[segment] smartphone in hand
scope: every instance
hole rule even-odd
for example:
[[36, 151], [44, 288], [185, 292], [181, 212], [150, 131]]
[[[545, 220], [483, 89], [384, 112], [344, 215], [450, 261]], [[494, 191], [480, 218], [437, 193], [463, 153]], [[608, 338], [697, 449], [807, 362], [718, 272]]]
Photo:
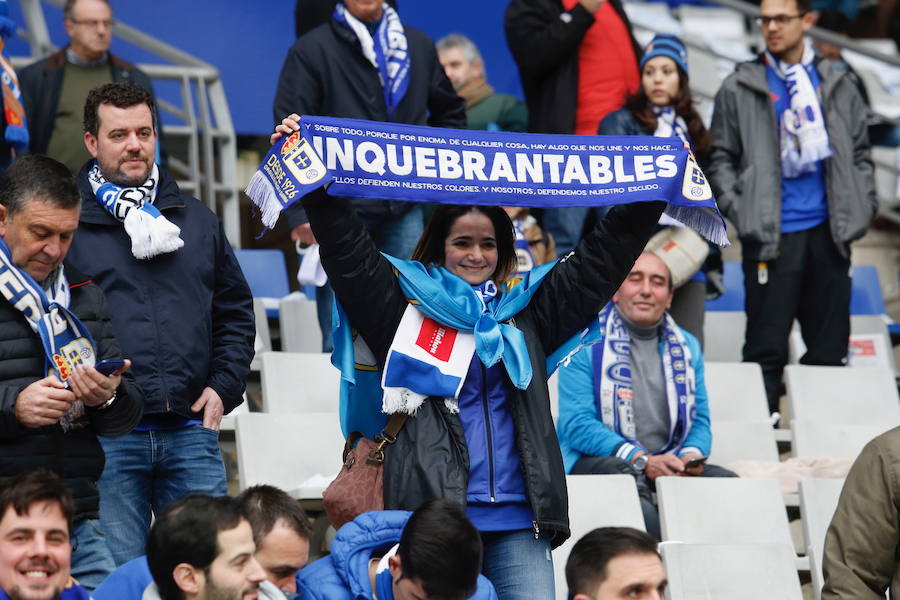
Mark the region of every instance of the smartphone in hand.
[[103, 375], [109, 376], [120, 369], [125, 365], [125, 360], [120, 358], [118, 359], [109, 359], [103, 360], [93, 366], [94, 368]]
[[694, 468], [705, 464], [708, 459], [708, 456], [701, 456], [692, 459], [685, 463], [685, 468], [688, 469]]

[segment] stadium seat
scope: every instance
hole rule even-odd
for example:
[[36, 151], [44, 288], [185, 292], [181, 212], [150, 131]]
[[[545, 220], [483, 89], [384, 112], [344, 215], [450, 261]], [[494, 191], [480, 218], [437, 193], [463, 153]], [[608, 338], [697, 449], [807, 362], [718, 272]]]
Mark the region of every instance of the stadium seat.
[[877, 422], [865, 424], [850, 424], [832, 423], [813, 420], [805, 420], [795, 419], [790, 422], [793, 438], [791, 452], [794, 457], [814, 457], [855, 458], [866, 444], [875, 437], [896, 426], [899, 423]]
[[731, 421], [752, 422], [768, 421], [769, 417], [768, 405], [760, 366], [756, 363], [724, 362], [707, 361], [705, 365], [705, 379], [709, 400], [711, 422]]
[[257, 484], [271, 484], [291, 493], [295, 497], [301, 499], [317, 499], [341, 468], [341, 456], [344, 444], [337, 413], [277, 414], [251, 413], [239, 415], [236, 419], [236, 439], [241, 490]]
[[615, 526], [631, 527], [645, 531], [645, 526], [634, 478], [629, 475], [568, 475], [566, 479], [569, 501], [569, 515], [571, 535], [567, 541], [553, 551], [556, 591], [557, 598], [566, 598], [565, 565], [572, 547], [583, 535], [598, 527]]
[[779, 462], [779, 456], [774, 431], [770, 422], [767, 418], [763, 421], [751, 422], [733, 422], [714, 420], [711, 424], [713, 439], [709, 462], [716, 465], [724, 466], [733, 461], [742, 460], [753, 460]]
[[264, 300], [268, 316], [274, 318], [278, 318], [278, 300], [290, 293], [285, 257], [281, 251], [272, 249], [237, 249], [235, 254], [254, 298], [260, 298]]
[[893, 372], [888, 368], [866, 367], [854, 368], [789, 365], [785, 369], [785, 381], [793, 419], [846, 425], [859, 424], [885, 424], [885, 429], [900, 424], [900, 403]]
[[824, 582], [822, 571], [822, 558], [826, 533], [836, 508], [845, 479], [810, 478], [800, 480], [799, 485], [800, 507], [804, 538], [810, 562], [811, 576], [815, 598], [819, 600]]
[[261, 354], [272, 350], [272, 342], [265, 304], [261, 298], [253, 298], [253, 306], [256, 329], [256, 336], [254, 344], [255, 353], [253, 361], [251, 363], [251, 369], [257, 371], [260, 369], [260, 358]]
[[318, 321], [316, 302], [309, 300], [303, 294], [297, 293], [283, 298], [280, 303], [280, 331], [282, 343], [282, 350], [289, 352], [301, 352], [314, 353], [322, 351], [322, 336]]
[[792, 540], [781, 490], [777, 480], [768, 478], [710, 478], [688, 477], [659, 477], [656, 483], [663, 541], [680, 542], [692, 544], [784, 544], [792, 548]]
[[340, 384], [340, 373], [331, 363], [329, 354], [317, 353], [265, 352], [261, 358], [262, 412], [273, 414], [320, 412], [337, 412], [339, 406]]
[[[850, 315], [851, 329], [849, 342], [848, 365], [854, 367], [886, 367], [896, 374], [896, 365], [893, 354], [889, 328], [884, 315], [859, 315]], [[795, 324], [789, 339], [789, 362], [796, 365], [806, 352], [806, 346], [800, 333], [799, 326]]]
[[797, 572], [792, 562], [793, 554], [791, 546], [786, 544], [730, 545], [662, 543], [660, 549], [669, 583], [666, 598], [672, 600], [801, 600], [803, 596]]
[[876, 267], [871, 265], [855, 265], [852, 269], [852, 282], [850, 311], [851, 315], [881, 315], [886, 313], [884, 301]]
[[736, 363], [742, 360], [742, 350], [746, 325], [746, 316], [742, 307], [737, 310], [723, 311], [706, 309], [704, 316], [704, 342], [703, 353], [708, 368], [710, 362], [725, 362]]
[[[705, 304], [706, 311], [744, 311], [745, 293], [743, 281], [742, 263], [737, 261], [724, 262], [723, 269], [723, 277], [725, 288], [725, 292], [720, 296], [713, 300], [707, 300]], [[743, 328], [740, 331], [740, 337], [743, 338]]]

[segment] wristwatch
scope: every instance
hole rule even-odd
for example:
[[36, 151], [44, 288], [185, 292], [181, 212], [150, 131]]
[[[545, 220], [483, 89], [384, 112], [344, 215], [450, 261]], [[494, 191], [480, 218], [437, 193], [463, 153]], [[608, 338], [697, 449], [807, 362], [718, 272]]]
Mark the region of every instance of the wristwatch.
[[118, 392], [114, 391], [112, 396], [106, 401], [102, 404], [96, 407], [97, 410], [104, 410], [110, 407], [114, 402], [117, 398], [117, 393]]
[[643, 474], [647, 466], [648, 462], [648, 454], [641, 454], [633, 460], [631, 464], [632, 468], [640, 474]]

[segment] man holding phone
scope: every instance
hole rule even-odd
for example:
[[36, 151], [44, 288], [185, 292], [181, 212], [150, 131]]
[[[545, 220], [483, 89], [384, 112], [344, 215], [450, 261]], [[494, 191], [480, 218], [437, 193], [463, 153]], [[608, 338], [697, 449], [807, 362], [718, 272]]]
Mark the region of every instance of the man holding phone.
[[104, 359], [118, 359], [122, 353], [113, 335], [103, 291], [65, 260], [78, 221], [81, 200], [73, 179], [64, 165], [45, 156], [29, 155], [16, 161], [0, 180], [0, 321], [0, 479], [43, 467], [57, 473], [74, 498], [72, 574], [90, 591], [114, 569], [112, 556], [98, 524], [99, 496], [96, 484], [104, 466], [104, 455], [97, 436], [117, 437], [128, 433], [142, 417], [143, 395], [127, 371], [131, 361], [117, 360], [110, 371], [102, 372]]
[[655, 254], [645, 252], [640, 255], [610, 304], [599, 315], [603, 340], [591, 347], [582, 349], [559, 374], [560, 407], [558, 432], [567, 472], [574, 474], [601, 473], [624, 473], [636, 476], [647, 531], [659, 537], [659, 518], [652, 500], [652, 487], [657, 478], [663, 476], [736, 476], [731, 471], [706, 463], [712, 442], [703, 360], [699, 343], [691, 334], [677, 326], [667, 311], [671, 304], [673, 293], [671, 276], [665, 263]]

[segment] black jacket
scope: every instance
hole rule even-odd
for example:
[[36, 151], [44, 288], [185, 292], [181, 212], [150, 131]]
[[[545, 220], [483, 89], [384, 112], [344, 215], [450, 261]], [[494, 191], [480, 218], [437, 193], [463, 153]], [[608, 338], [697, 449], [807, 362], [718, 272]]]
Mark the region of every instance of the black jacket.
[[[528, 501], [535, 516], [534, 531], [547, 537], [555, 547], [569, 537], [568, 508], [564, 466], [550, 411], [545, 364], [546, 356], [586, 325], [610, 299], [643, 249], [665, 205], [661, 203], [639, 203], [614, 208], [581, 243], [548, 274], [527, 307], [511, 320], [524, 333], [535, 376], [527, 390], [519, 390], [506, 381]], [[303, 200], [314, 232], [321, 246], [320, 255], [334, 291], [352, 322], [382, 366], [407, 303], [389, 262], [379, 254], [344, 199], [315, 194]], [[465, 504], [469, 464], [468, 452], [460, 418], [447, 412], [442, 399], [433, 398], [423, 404], [413, 418], [408, 419], [395, 444], [386, 453], [384, 488], [386, 509], [415, 510], [423, 501], [440, 496]]]
[[[507, 44], [517, 64], [529, 112], [529, 132], [570, 134], [574, 132], [578, 94], [579, 48], [585, 34], [594, 22], [594, 16], [578, 3], [569, 11], [564, 11], [560, 0], [512, 0], [506, 10], [505, 25]], [[636, 57], [640, 58], [642, 51], [633, 35], [631, 26], [620, 0], [608, 0], [625, 24], [630, 34]]]
[[[22, 314], [5, 300], [0, 300], [0, 478], [39, 468], [48, 468], [59, 474], [75, 498], [75, 519], [98, 518], [99, 496], [95, 483], [102, 473], [105, 459], [96, 435], [115, 437], [128, 433], [140, 421], [144, 395], [128, 371], [123, 375], [114, 404], [103, 410], [86, 407], [89, 426], [64, 432], [59, 425], [31, 428], [21, 425], [15, 415], [15, 404], [20, 391], [46, 375], [42, 345]], [[99, 287], [67, 262], [64, 269], [71, 288], [70, 309], [88, 329], [96, 344], [99, 359], [118, 358], [123, 355], [114, 336], [105, 297]]]
[[[410, 55], [410, 79], [407, 92], [393, 114], [389, 117], [383, 95], [383, 89], [378, 71], [363, 55], [356, 35], [332, 19], [299, 38], [289, 50], [281, 71], [273, 109], [275, 124], [291, 113], [420, 125], [466, 129], [465, 102], [456, 95], [439, 62], [433, 42], [429, 37], [414, 28], [404, 27]], [[411, 205], [402, 202], [360, 199], [352, 202], [361, 214], [377, 219], [406, 212]], [[307, 221], [299, 201], [285, 212], [291, 228]]]
[[186, 417], [201, 418], [189, 410], [206, 386], [213, 388], [223, 400], [226, 413], [240, 404], [254, 351], [255, 327], [251, 293], [218, 218], [200, 201], [181, 193], [175, 181], [161, 168], [158, 193], [154, 204], [166, 218], [178, 226], [185, 244], [180, 250], [140, 261], [131, 254], [131, 242], [122, 224], [99, 205], [82, 168], [77, 178], [83, 201], [79, 226], [69, 253], [69, 261], [90, 274], [115, 308], [111, 315], [112, 323], [125, 356], [134, 362], [132, 369], [146, 396], [145, 413], [175, 413]]
[[[64, 69], [66, 62], [66, 47], [55, 53], [26, 67], [17, 73], [22, 94], [30, 137], [29, 144], [29, 151], [34, 154], [46, 154], [53, 131], [63, 83]], [[109, 53], [109, 63], [113, 82], [132, 82], [146, 89], [153, 96], [153, 89], [151, 81], [145, 73], [133, 65]], [[162, 133], [155, 115], [156, 129]], [[160, 152], [163, 153], [162, 141], [160, 137]]]

